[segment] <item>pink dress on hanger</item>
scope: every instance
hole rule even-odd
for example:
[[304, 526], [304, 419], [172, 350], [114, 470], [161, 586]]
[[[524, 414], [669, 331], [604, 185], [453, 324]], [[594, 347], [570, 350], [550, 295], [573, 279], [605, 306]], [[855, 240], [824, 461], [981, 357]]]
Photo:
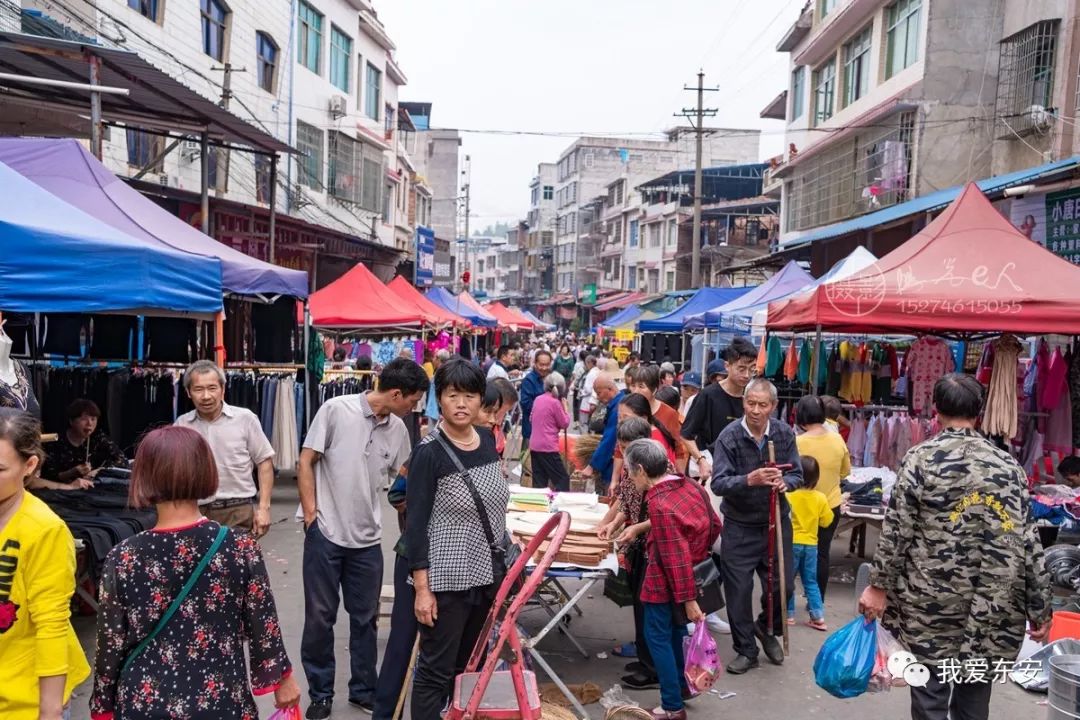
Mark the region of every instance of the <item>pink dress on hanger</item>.
[[947, 344], [939, 339], [924, 337], [913, 343], [904, 360], [908, 368], [910, 405], [915, 414], [929, 414], [932, 408], [932, 400], [933, 386], [943, 375], [953, 372], [955, 367], [952, 354]]
[[1058, 407], [1066, 392], [1067, 384], [1068, 366], [1059, 348], [1054, 350], [1047, 364], [1047, 369], [1045, 374], [1040, 371], [1038, 383], [1039, 407], [1041, 411], [1051, 411]]

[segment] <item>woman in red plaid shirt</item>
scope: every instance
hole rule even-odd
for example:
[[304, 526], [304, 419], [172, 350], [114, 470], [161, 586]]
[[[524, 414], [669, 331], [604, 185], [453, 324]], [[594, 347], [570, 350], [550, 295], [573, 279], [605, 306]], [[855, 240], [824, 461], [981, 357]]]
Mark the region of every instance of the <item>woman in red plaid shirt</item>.
[[687, 634], [685, 626], [675, 620], [676, 603], [682, 604], [689, 622], [704, 622], [704, 616], [697, 602], [693, 565], [710, 556], [710, 549], [720, 532], [721, 521], [699, 487], [684, 476], [670, 474], [667, 450], [655, 440], [644, 439], [632, 442], [624, 451], [624, 465], [635, 486], [645, 495], [651, 526], [646, 543], [647, 568], [640, 595], [644, 608], [645, 636], [661, 686], [661, 706], [651, 711], [655, 720], [686, 720], [683, 704], [685, 689], [682, 640]]

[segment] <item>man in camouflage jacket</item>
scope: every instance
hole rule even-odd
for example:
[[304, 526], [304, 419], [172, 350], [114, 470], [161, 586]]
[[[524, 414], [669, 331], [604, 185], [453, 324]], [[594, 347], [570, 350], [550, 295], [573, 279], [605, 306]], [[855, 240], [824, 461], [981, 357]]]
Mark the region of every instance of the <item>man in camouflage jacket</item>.
[[[867, 617], [884, 617], [884, 623], [917, 659], [931, 668], [926, 686], [911, 688], [913, 720], [945, 720], [949, 717], [975, 720], [988, 718], [991, 682], [974, 682], [973, 668], [985, 668], [985, 680], [994, 680], [994, 668], [1016, 658], [1028, 621], [1032, 638], [1043, 640], [1049, 631], [1051, 589], [1036, 528], [1030, 514], [1026, 475], [1013, 458], [974, 430], [983, 402], [982, 386], [971, 377], [953, 373], [940, 379], [934, 388], [934, 402], [943, 430], [936, 436], [911, 449], [902, 461], [874, 558], [869, 586], [859, 601]], [[968, 672], [945, 673], [947, 667]]]

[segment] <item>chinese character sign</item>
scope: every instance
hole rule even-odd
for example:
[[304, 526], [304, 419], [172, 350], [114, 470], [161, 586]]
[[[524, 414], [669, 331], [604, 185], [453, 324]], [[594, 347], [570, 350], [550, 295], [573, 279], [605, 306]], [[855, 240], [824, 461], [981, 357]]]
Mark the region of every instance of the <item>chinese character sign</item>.
[[1080, 264], [1080, 189], [1070, 189], [1047, 194], [1045, 198], [1045, 219], [1046, 223], [1045, 246], [1056, 254], [1075, 264]]
[[433, 283], [435, 272], [435, 243], [434, 232], [429, 227], [418, 226], [416, 230], [416, 243], [415, 286], [420, 287], [430, 287]]

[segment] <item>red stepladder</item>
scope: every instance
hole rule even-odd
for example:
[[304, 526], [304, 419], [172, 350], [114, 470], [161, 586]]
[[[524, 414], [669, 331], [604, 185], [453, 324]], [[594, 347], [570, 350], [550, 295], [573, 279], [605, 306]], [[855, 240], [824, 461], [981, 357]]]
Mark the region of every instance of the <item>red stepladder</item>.
[[[452, 701], [445, 720], [541, 720], [541, 704], [535, 673], [524, 668], [524, 654], [516, 628], [518, 616], [542, 582], [569, 531], [570, 515], [559, 511], [548, 519], [521, 554], [503, 580], [465, 670], [455, 681]], [[539, 561], [515, 595], [512, 590], [525, 573], [527, 564], [545, 542], [549, 543]], [[494, 645], [488, 652], [488, 642], [496, 622], [501, 623]], [[505, 657], [510, 670], [496, 672], [495, 668], [503, 658], [504, 650], [509, 650]], [[487, 650], [487, 656], [481, 669], [480, 662]]]

